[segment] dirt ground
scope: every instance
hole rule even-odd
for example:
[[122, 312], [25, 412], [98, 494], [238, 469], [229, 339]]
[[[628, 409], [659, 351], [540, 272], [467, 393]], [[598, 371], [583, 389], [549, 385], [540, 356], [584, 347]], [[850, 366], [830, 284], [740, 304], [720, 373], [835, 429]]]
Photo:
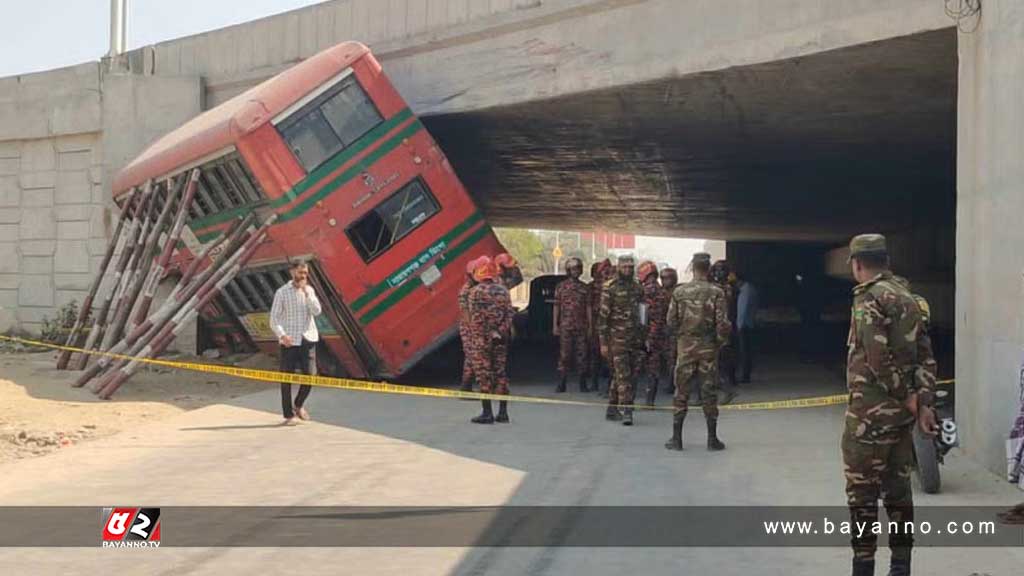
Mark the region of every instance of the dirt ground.
[[[200, 372], [176, 371], [159, 367], [142, 369], [108, 401], [99, 399], [86, 389], [76, 389], [71, 387], [79, 372], [56, 370], [54, 352], [13, 352], [0, 350], [0, 463], [45, 454], [96, 438], [115, 434], [141, 423], [160, 419], [264, 389], [266, 384]], [[214, 360], [202, 359], [198, 361], [274, 369], [272, 358], [260, 355], [240, 355]]]

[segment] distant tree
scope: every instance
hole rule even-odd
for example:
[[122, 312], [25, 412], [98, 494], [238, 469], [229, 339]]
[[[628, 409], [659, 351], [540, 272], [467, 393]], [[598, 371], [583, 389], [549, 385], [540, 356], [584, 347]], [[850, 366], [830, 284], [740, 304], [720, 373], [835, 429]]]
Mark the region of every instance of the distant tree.
[[499, 239], [507, 251], [518, 260], [524, 276], [532, 278], [547, 273], [546, 264], [545, 245], [536, 234], [526, 229], [496, 228], [495, 231]]

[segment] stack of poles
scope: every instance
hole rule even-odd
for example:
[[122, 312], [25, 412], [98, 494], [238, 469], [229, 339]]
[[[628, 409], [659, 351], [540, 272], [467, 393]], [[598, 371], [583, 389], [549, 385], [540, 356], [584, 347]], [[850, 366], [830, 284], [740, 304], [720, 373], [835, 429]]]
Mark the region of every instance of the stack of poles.
[[[89, 332], [84, 349], [96, 353], [98, 360], [80, 375], [72, 385], [79, 388], [91, 382], [89, 389], [103, 398], [109, 398], [144, 362], [161, 354], [177, 336], [238, 274], [266, 238], [270, 226], [277, 218], [273, 215], [254, 231], [248, 230], [255, 223], [252, 214], [234, 220], [229, 228], [194, 257], [167, 298], [150, 314], [157, 287], [181, 238], [189, 208], [196, 195], [200, 172], [195, 169], [175, 183], [168, 181], [166, 185], [167, 194], [163, 206], [159, 206], [152, 181], [145, 186], [134, 207], [126, 203], [125, 214], [131, 209], [131, 222], [127, 226], [126, 243], [114, 268], [113, 286]], [[75, 368], [86, 369], [90, 353], [80, 353]], [[178, 206], [173, 223], [168, 227], [170, 213], [174, 204]], [[208, 260], [210, 264], [200, 272], [199, 267]], [[161, 248], [160, 237], [166, 237]], [[100, 275], [107, 274], [105, 266]]]
[[[99, 268], [100, 272], [94, 280], [86, 297], [83, 301], [74, 324], [65, 343], [66, 347], [80, 348], [85, 342], [86, 334], [83, 328], [90, 317], [94, 299], [101, 285], [106, 271], [121, 239], [122, 232], [132, 210], [134, 201], [139, 191], [135, 187], [130, 193], [111, 239], [107, 247]], [[58, 355], [57, 366], [58, 371], [66, 369], [72, 355], [71, 350], [64, 350]]]

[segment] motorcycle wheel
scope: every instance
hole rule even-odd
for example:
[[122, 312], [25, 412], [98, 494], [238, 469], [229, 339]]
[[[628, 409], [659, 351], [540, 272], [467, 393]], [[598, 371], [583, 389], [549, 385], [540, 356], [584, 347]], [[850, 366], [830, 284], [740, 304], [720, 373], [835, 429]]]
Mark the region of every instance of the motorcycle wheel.
[[940, 492], [941, 484], [938, 456], [934, 439], [926, 436], [915, 427], [913, 431], [913, 440], [915, 452], [916, 470], [922, 489], [925, 493], [934, 494]]

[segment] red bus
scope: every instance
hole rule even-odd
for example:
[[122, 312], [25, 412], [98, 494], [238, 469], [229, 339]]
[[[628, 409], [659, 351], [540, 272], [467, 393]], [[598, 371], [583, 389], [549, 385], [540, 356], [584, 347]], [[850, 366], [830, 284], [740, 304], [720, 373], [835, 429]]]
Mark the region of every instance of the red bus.
[[250, 264], [201, 315], [201, 323], [219, 346], [273, 351], [277, 346], [267, 318], [275, 289], [288, 280], [288, 260], [301, 257], [311, 262], [313, 284], [325, 304], [319, 322], [323, 345], [331, 353], [320, 369], [356, 377], [393, 377], [402, 373], [457, 333], [458, 315], [457, 297], [467, 261], [483, 254], [494, 256], [504, 250], [440, 149], [392, 85], [369, 50], [360, 43], [346, 42], [324, 51], [199, 116], [158, 140], [116, 175], [111, 192], [122, 203], [132, 189], [199, 167], [201, 175], [183, 238], [172, 264], [179, 270], [238, 218], [251, 213], [260, 221], [275, 213], [279, 216]]

